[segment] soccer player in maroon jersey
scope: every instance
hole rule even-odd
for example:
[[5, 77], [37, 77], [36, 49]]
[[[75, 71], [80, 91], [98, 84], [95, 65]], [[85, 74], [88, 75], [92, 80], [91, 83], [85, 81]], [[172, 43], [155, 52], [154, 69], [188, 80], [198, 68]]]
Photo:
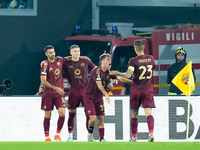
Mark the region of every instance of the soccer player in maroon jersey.
[[56, 134], [53, 138], [57, 141], [61, 141], [60, 134], [62, 128], [64, 123], [65, 117], [65, 106], [66, 108], [65, 99], [65, 94], [63, 84], [62, 72], [63, 64], [66, 60], [65, 58], [55, 57], [55, 51], [53, 46], [48, 45], [44, 48], [45, 54], [47, 57], [46, 63], [41, 66], [41, 71], [40, 76], [41, 80], [41, 84], [45, 86], [44, 91], [42, 97], [41, 109], [45, 111], [45, 116], [43, 124], [44, 126], [45, 137], [45, 141], [51, 141], [50, 137], [49, 136], [49, 129], [50, 125], [51, 111], [53, 110], [54, 104], [58, 110], [59, 116], [57, 124], [57, 130]]
[[111, 55], [107, 53], [106, 54], [102, 54], [99, 59], [100, 59], [99, 63], [100, 65], [92, 70], [90, 74], [89, 82], [87, 86], [85, 97], [86, 107], [86, 111], [90, 118], [89, 122], [88, 137], [88, 141], [91, 142], [93, 141], [93, 131], [96, 118], [98, 119], [98, 127], [99, 131], [100, 141], [105, 141], [104, 136], [104, 117], [105, 113], [104, 108], [103, 95], [105, 95], [105, 98], [108, 103], [110, 103], [110, 99], [108, 94], [106, 90], [105, 91], [106, 87], [113, 88], [112, 83], [110, 83], [110, 79], [116, 79], [122, 82], [126, 82], [129, 83], [133, 81], [114, 75], [109, 75], [111, 64]]
[[[69, 116], [68, 121], [68, 127], [69, 137], [67, 141], [70, 142], [74, 141], [73, 140], [73, 132], [74, 122], [74, 118], [76, 114], [76, 109], [78, 106], [79, 108], [80, 102], [82, 106], [85, 107], [84, 98], [85, 90], [88, 83], [88, 69], [90, 69], [92, 70], [95, 66], [88, 57], [84, 56], [81, 56], [80, 58], [80, 47], [77, 45], [72, 45], [70, 48], [70, 52], [71, 56], [67, 57], [66, 56], [66, 61], [63, 65], [63, 68], [66, 73], [66, 76], [70, 85], [70, 87], [68, 101]], [[89, 116], [86, 115], [86, 127], [88, 130], [88, 126]]]
[[118, 75], [126, 78], [130, 78], [133, 73], [133, 82], [131, 88], [130, 98], [131, 118], [131, 123], [132, 137], [130, 141], [136, 142], [137, 140], [138, 112], [139, 108], [142, 102], [142, 106], [144, 109], [145, 114], [147, 118], [147, 122], [149, 131], [149, 142], [153, 142], [154, 140], [153, 132], [154, 128], [154, 118], [152, 114], [152, 108], [155, 108], [155, 105], [153, 97], [153, 90], [152, 79], [153, 71], [155, 68], [154, 56], [144, 54], [144, 49], [145, 45], [143, 41], [137, 39], [134, 43], [134, 48], [137, 55], [138, 56], [129, 60], [129, 65], [128, 69], [126, 73], [121, 73], [117, 71], [112, 71], [111, 74], [114, 75]]

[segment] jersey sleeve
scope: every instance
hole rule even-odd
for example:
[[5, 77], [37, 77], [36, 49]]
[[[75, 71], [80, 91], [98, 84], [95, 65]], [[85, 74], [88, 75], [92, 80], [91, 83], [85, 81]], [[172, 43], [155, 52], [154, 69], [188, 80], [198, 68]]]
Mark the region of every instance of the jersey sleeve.
[[66, 58], [62, 57], [60, 57], [62, 65], [66, 62]]
[[42, 65], [40, 71], [40, 75], [43, 76], [47, 76], [47, 68], [44, 67], [44, 65]]
[[110, 75], [108, 76], [112, 79], [116, 79], [118, 77], [115, 75]]
[[130, 59], [128, 65], [128, 69], [133, 71], [133, 73], [135, 69], [134, 66], [133, 59]]
[[90, 79], [91, 77], [93, 81], [97, 81], [101, 80], [100, 75], [99, 73], [98, 75], [97, 69], [93, 69], [90, 74]]
[[87, 57], [85, 56], [81, 58], [85, 59], [86, 63], [88, 64], [88, 68], [92, 70], [95, 66], [95, 64], [91, 61], [92, 60]]
[[95, 65], [92, 61], [88, 60], [89, 65], [87, 66], [91, 69], [92, 69], [96, 66]]

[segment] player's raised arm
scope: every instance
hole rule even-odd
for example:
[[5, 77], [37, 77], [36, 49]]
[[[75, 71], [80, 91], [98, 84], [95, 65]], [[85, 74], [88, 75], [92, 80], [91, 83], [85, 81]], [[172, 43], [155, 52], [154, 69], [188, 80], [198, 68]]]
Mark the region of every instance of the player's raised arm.
[[121, 76], [125, 78], [131, 78], [132, 75], [134, 70], [134, 67], [130, 66], [129, 67], [127, 71], [128, 72], [123, 73], [116, 71], [112, 71], [111, 70], [110, 75], [116, 75]]
[[117, 78], [116, 79], [121, 82], [126, 83], [132, 83], [132, 80], [129, 80], [129, 79], [117, 76]]
[[110, 99], [108, 94], [103, 85], [102, 84], [101, 79], [100, 81], [96, 81], [97, 86], [99, 89], [105, 96], [107, 102], [110, 103]]
[[63, 57], [67, 60], [72, 58], [72, 56], [71, 56], [70, 56]]

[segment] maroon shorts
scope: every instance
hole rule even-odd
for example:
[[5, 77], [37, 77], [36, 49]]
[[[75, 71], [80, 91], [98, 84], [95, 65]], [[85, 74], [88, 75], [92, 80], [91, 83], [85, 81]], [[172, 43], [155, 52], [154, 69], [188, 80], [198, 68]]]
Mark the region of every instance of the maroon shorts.
[[85, 91], [86, 87], [80, 87], [74, 86], [70, 86], [70, 88], [68, 100], [68, 109], [76, 109], [78, 106], [79, 108], [80, 102], [82, 106], [85, 107], [84, 98]]
[[89, 97], [90, 96], [85, 96], [86, 108], [85, 106], [86, 114], [90, 116], [91, 115], [97, 115], [97, 116], [101, 115], [105, 115], [105, 111], [104, 107], [103, 96], [102, 98], [97, 100], [96, 98], [95, 100]]
[[65, 99], [65, 95], [60, 95], [57, 93], [44, 92], [42, 96], [42, 100], [41, 107], [42, 110], [49, 111], [53, 110], [54, 104], [56, 108], [56, 109], [63, 108], [67, 107], [66, 106]]
[[153, 96], [153, 92], [151, 91], [140, 92], [135, 89], [134, 88], [133, 92], [130, 93], [130, 108], [133, 109], [139, 109], [139, 108], [142, 103], [142, 107], [145, 108], [155, 108], [155, 104]]

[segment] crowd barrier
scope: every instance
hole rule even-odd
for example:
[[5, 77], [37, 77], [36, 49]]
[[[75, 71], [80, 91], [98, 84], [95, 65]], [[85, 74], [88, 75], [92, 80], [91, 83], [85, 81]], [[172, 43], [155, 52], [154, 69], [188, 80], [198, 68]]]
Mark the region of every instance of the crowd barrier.
[[[41, 97], [27, 96], [16, 96], [6, 97], [1, 96], [0, 99], [0, 141], [44, 141], [43, 121], [44, 117], [44, 111], [40, 110], [41, 101]], [[155, 138], [155, 142], [168, 142], [185, 141], [186, 137], [187, 112], [188, 102], [188, 97], [184, 96], [154, 96], [156, 107], [153, 111], [153, 115], [155, 120], [154, 133]], [[111, 96], [111, 103], [109, 104], [105, 103], [105, 139], [108, 141], [122, 141], [127, 142], [131, 136], [130, 123], [130, 119], [129, 96]], [[200, 141], [200, 96], [191, 96], [190, 114], [189, 123], [189, 132], [188, 141]], [[79, 107], [77, 110], [73, 135], [74, 137], [74, 141], [87, 141], [86, 121], [83, 107]], [[138, 122], [138, 141], [147, 141], [148, 137], [148, 129], [144, 112], [144, 111], [141, 107], [139, 111]], [[50, 136], [52, 139], [56, 132], [58, 113], [55, 107], [51, 117], [50, 128]], [[61, 132], [62, 141], [66, 141], [68, 137], [67, 124], [68, 115], [68, 111], [66, 108], [66, 116], [65, 123]], [[97, 125], [95, 125], [94, 134], [94, 139], [97, 140], [99, 139]]]

